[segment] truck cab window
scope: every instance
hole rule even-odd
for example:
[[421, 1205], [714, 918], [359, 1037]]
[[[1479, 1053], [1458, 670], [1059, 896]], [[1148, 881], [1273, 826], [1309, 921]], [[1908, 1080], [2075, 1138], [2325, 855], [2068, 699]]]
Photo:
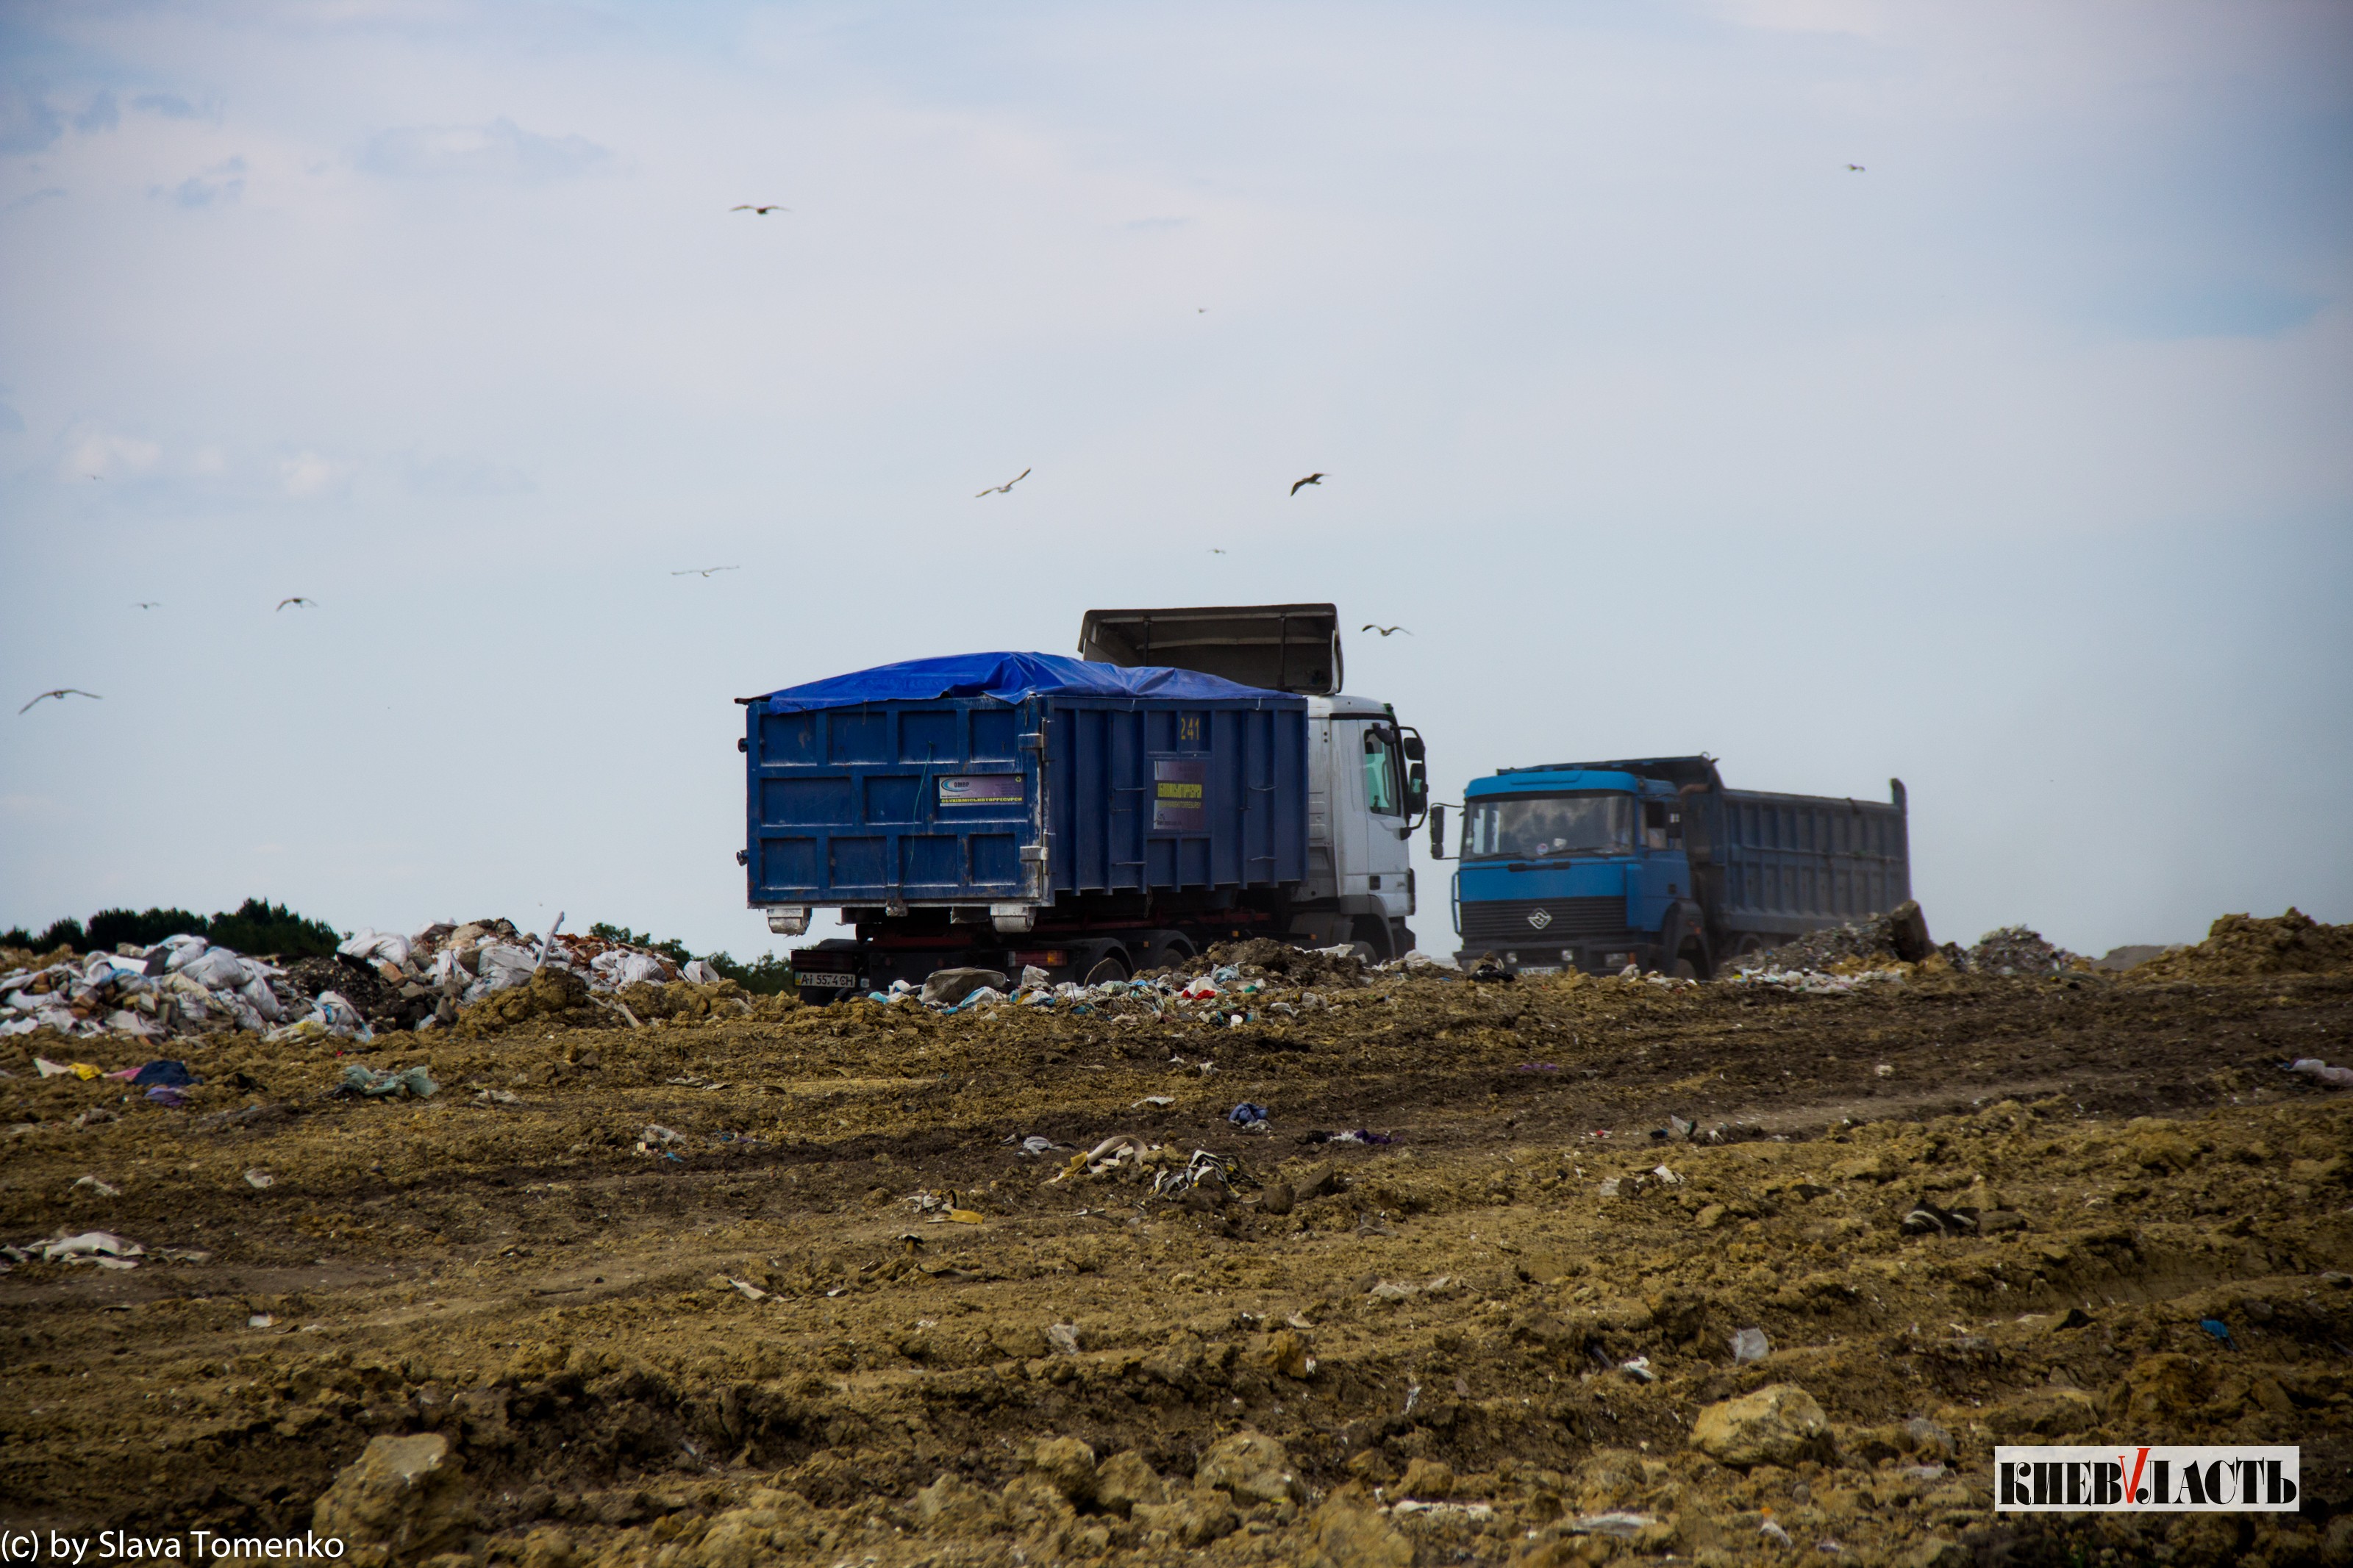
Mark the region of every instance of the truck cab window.
[[1395, 745], [1388, 735], [1375, 725], [1365, 726], [1363, 747], [1367, 809], [1377, 815], [1405, 816], [1400, 775]]
[[1663, 850], [1668, 847], [1668, 808], [1664, 802], [1649, 800], [1643, 804], [1644, 829], [1644, 844], [1647, 848]]
[[1463, 859], [1503, 858], [1529, 859], [1554, 856], [1623, 853], [1632, 848], [1637, 803], [1627, 794], [1613, 792], [1491, 797], [1466, 802], [1461, 854]]

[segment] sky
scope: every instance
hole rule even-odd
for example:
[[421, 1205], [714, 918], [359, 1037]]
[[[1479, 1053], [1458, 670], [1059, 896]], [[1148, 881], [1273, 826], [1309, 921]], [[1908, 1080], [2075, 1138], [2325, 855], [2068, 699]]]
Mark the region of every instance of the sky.
[[[1940, 940], [2024, 921], [2074, 950], [2194, 940], [2224, 911], [2353, 916], [2353, 12], [2345, 5], [1774, 0], [1521, 5], [486, 5], [457, 0], [142, 5], [91, 0], [0, 11], [0, 922], [271, 898], [347, 930], [487, 916], [619, 923], [744, 956], [787, 948], [744, 903], [741, 696], [903, 658], [995, 648], [1070, 653], [1089, 606], [1334, 600], [1348, 627], [1348, 689], [1388, 701], [1427, 737], [1436, 798], [1506, 764], [1706, 751], [1734, 786], [1884, 798], [1891, 775], [1909, 786], [1914, 889]], [[1421, 945], [1449, 952], [1443, 865], [1419, 860]]]

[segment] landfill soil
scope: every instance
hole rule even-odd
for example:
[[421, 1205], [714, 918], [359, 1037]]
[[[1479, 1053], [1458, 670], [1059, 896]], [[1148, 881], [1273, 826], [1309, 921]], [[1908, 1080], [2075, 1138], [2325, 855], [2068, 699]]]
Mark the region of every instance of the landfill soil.
[[[2207, 943], [2128, 971], [1987, 975], [1928, 961], [1848, 991], [1550, 977], [1486, 984], [1429, 971], [1271, 974], [1249, 1005], [1145, 1016], [1076, 1001], [933, 1014], [913, 1002], [814, 1007], [676, 982], [592, 998], [550, 976], [476, 1003], [455, 1028], [362, 1040], [220, 1033], [172, 1045], [202, 1080], [175, 1110], [115, 1079], [35, 1076], [34, 1055], [92, 1057], [111, 1042], [28, 1035], [0, 1044], [0, 1238], [17, 1249], [0, 1282], [1, 1467], [12, 1529], [343, 1532], [353, 1562], [681, 1568], [818, 1563], [1828, 1562], [1900, 1564], [2346, 1562], [2353, 1534], [2353, 1094], [2281, 1068], [2353, 1054], [2353, 962], [2344, 928], [2221, 921]], [[1997, 1516], [1989, 1459], [1997, 1442], [2300, 1444], [2305, 1495], [2295, 1514]], [[431, 1097], [329, 1098], [348, 1067], [429, 1069]], [[144, 1250], [102, 1261], [47, 1261], [28, 1244], [98, 1231]], [[1085, 1175], [1086, 1155], [1124, 1132], [1142, 1152]], [[1262, 1128], [1228, 1121], [1239, 1101], [1268, 1108]]]

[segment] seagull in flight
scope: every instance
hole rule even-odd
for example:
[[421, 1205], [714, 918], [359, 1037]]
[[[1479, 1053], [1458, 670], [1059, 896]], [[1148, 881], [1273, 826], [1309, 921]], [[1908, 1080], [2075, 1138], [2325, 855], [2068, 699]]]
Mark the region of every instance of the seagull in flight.
[[102, 700], [99, 695], [75, 689], [58, 689], [38, 694], [19, 710], [20, 716], [39, 701], [47, 699], [62, 700], [69, 695], [78, 695], [95, 700]]
[[977, 492], [975, 499], [979, 499], [992, 493], [1009, 493], [1013, 487], [1032, 471], [1029, 468], [1026, 468], [1019, 475], [1001, 485], [985, 489], [981, 492]]
[[1295, 496], [1301, 488], [1312, 485], [1320, 485], [1321, 480], [1326, 476], [1319, 470], [1295, 481], [1290, 489], [1290, 494]]
[[1211, 547], [1209, 552], [1213, 554], [1223, 555], [1229, 552], [1223, 548]]
[[670, 575], [697, 575], [706, 579], [714, 573], [740, 569], [740, 565], [725, 565], [703, 569], [689, 569], [670, 572]]
[[1865, 166], [1851, 163], [1846, 165], [1846, 169], [1851, 172], [1865, 172]]
[[729, 209], [731, 212], [752, 211], [757, 216], [764, 216], [774, 211], [784, 211], [789, 213], [792, 209], [775, 205], [741, 204]]
[[134, 607], [144, 609], [154, 607], [160, 607], [161, 602], [152, 601], [134, 602]]
[[1395, 633], [1401, 632], [1411, 637], [1409, 629], [1398, 626], [1382, 626], [1371, 624], [1367, 624], [1359, 629], [1368, 632], [1377, 631], [1385, 639]]
[[310, 607], [319, 607], [317, 601], [302, 596], [290, 596], [279, 602], [275, 608], [281, 611], [290, 605]]

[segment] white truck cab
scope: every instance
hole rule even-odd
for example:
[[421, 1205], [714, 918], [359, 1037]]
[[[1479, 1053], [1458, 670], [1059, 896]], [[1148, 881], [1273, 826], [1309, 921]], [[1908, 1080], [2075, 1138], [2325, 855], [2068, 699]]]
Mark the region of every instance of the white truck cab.
[[1343, 658], [1336, 606], [1329, 604], [1290, 605], [1088, 611], [1078, 649], [1083, 658], [1124, 666], [1164, 666], [1201, 671], [1254, 687], [1300, 693], [1308, 702], [1308, 877], [1290, 902], [1288, 933], [1317, 946], [1362, 942], [1378, 959], [1400, 956], [1415, 945], [1408, 922], [1417, 905], [1409, 840], [1428, 812], [1422, 738], [1398, 722], [1390, 705], [1342, 692]]

